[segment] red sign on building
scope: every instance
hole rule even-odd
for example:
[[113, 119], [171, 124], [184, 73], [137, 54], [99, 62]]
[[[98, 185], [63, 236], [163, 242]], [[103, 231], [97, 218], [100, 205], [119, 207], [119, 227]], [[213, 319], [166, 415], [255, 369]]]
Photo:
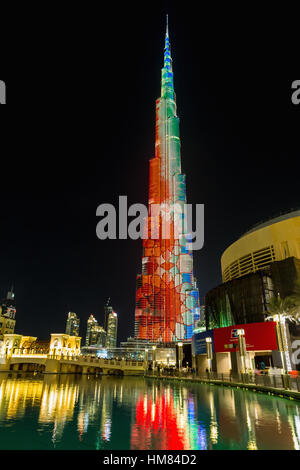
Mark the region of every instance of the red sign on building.
[[238, 337], [237, 330], [243, 329], [245, 333], [246, 349], [249, 351], [256, 351], [277, 350], [276, 329], [276, 322], [263, 322], [261, 323], [256, 323], [246, 324], [214, 329], [214, 340], [215, 352], [228, 352], [238, 350]]

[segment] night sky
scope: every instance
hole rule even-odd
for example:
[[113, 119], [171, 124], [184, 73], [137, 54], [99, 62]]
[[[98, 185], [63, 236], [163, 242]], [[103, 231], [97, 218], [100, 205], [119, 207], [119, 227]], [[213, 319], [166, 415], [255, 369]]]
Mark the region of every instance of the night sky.
[[182, 169], [187, 176], [188, 203], [205, 203], [205, 246], [194, 254], [194, 265], [202, 302], [207, 291], [221, 283], [220, 258], [223, 251], [253, 224], [278, 213], [299, 206], [299, 139], [300, 107], [291, 103], [291, 83], [299, 77], [298, 36], [299, 20], [294, 12], [273, 9], [266, 12], [252, 3], [250, 7], [204, 7], [202, 2], [157, 2], [131, 2], [95, 7], [73, 6], [65, 11], [52, 4], [44, 10], [20, 11], [6, 37], [6, 55], [2, 57], [1, 76], [7, 83], [8, 107], [1, 110], [0, 293], [2, 298], [13, 282], [17, 302], [16, 332], [48, 339], [51, 332], [64, 332], [67, 312], [75, 311], [81, 319], [81, 336], [85, 336], [86, 320], [92, 312], [102, 324], [104, 303], [109, 296], [119, 317], [119, 340], [124, 340], [133, 333], [135, 300], [135, 279], [141, 268], [142, 245], [140, 240], [101, 241], [96, 238], [96, 207], [103, 202], [117, 204], [119, 195], [127, 195], [129, 203], [146, 203], [148, 192], [148, 160], [154, 156], [155, 100], [159, 97], [165, 28], [165, 13], [169, 13], [169, 25], [178, 115], [181, 121]]

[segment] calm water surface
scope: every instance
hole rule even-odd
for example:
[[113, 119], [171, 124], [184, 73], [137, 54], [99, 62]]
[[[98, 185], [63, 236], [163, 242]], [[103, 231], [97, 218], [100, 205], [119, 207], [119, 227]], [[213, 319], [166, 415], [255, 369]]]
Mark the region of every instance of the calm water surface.
[[185, 449], [300, 449], [300, 402], [237, 389], [209, 385], [176, 383], [171, 381], [158, 381], [136, 377], [118, 378], [57, 375], [41, 377], [25, 376], [18, 377], [0, 372], [0, 449], [132, 449], [136, 450], [149, 449], [176, 450]]

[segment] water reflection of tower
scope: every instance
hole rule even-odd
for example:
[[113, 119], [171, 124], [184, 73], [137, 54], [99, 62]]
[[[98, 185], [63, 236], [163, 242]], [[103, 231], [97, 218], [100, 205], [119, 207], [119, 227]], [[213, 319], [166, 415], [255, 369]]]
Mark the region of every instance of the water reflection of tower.
[[198, 411], [197, 407], [198, 399], [197, 395], [185, 387], [179, 385], [178, 390], [174, 397], [175, 404], [179, 410], [181, 429], [182, 427], [182, 432], [185, 432], [185, 449], [199, 449], [203, 450], [207, 449], [208, 444], [207, 441], [207, 431], [198, 417]]
[[139, 450], [146, 449], [174, 450], [195, 449], [200, 448], [204, 449], [207, 447], [205, 430], [201, 428], [196, 416], [194, 398], [186, 388], [177, 388], [169, 386], [165, 384], [153, 384], [145, 392], [141, 393], [137, 401], [135, 413], [132, 426], [131, 441], [131, 449]]

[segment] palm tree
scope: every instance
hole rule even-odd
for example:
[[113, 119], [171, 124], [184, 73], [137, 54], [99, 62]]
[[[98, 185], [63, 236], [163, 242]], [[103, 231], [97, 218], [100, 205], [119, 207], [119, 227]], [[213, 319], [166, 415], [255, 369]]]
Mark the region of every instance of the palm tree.
[[293, 316], [295, 320], [300, 321], [300, 280], [297, 280], [294, 284], [293, 292], [292, 295], [289, 296], [290, 301], [295, 305], [291, 307], [291, 311], [290, 312], [292, 316]]
[[279, 293], [275, 296], [271, 298], [268, 304], [268, 312], [272, 318], [273, 316], [279, 315], [287, 319], [295, 321], [300, 320], [300, 282], [298, 279], [294, 284], [293, 290], [292, 294], [282, 299]]
[[271, 298], [268, 304], [268, 313], [271, 315], [266, 319], [271, 319], [277, 322], [277, 329], [281, 345], [279, 345], [279, 349], [281, 353], [282, 361], [283, 366], [286, 373], [288, 368], [287, 366], [287, 362], [289, 359], [287, 339], [286, 332], [286, 320], [294, 321], [295, 322], [300, 320], [300, 281], [298, 280], [294, 283], [293, 293], [290, 295], [282, 299], [279, 293], [275, 296]]

